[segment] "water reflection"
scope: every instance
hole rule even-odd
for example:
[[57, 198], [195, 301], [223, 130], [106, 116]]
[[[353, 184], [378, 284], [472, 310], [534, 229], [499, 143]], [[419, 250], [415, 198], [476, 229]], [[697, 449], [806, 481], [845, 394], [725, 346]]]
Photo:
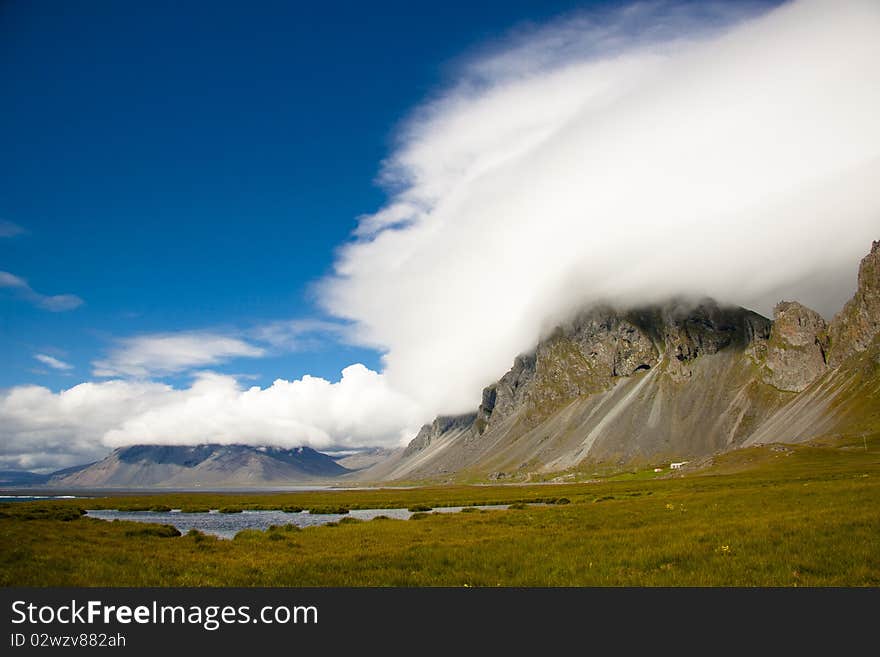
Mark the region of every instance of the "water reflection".
[[[337, 522], [343, 518], [349, 517], [367, 521], [379, 516], [405, 520], [409, 519], [414, 513], [404, 508], [388, 508], [384, 509], [366, 509], [352, 510], [347, 514], [312, 514], [307, 511], [296, 513], [290, 513], [278, 510], [268, 511], [243, 511], [239, 513], [221, 513], [215, 510], [204, 513], [183, 513], [178, 510], [168, 512], [101, 510], [89, 510], [86, 516], [109, 521], [118, 520], [174, 525], [183, 534], [193, 529], [227, 539], [233, 538], [236, 533], [245, 529], [267, 530], [271, 525], [283, 525], [292, 524], [302, 528]], [[432, 509], [433, 512], [452, 513], [461, 511], [464, 507], [439, 507]], [[474, 508], [485, 509], [505, 509], [507, 505], [482, 505]]]

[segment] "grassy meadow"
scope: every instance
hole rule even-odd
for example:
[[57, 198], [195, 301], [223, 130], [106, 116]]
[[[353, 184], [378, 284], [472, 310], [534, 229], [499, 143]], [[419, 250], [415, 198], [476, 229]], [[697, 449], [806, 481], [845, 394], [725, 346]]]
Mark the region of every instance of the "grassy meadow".
[[[707, 468], [668, 478], [614, 476], [590, 483], [439, 487], [270, 494], [163, 494], [6, 504], [0, 508], [0, 586], [734, 586], [880, 586], [880, 435], [847, 441], [805, 446], [768, 446], [739, 450], [716, 458]], [[227, 541], [196, 533], [178, 537], [157, 525], [83, 518], [78, 508], [144, 509], [170, 507], [245, 509], [411, 508], [510, 503], [511, 509], [443, 514], [420, 513], [412, 520], [375, 519], [364, 523], [349, 517], [334, 525], [299, 529], [281, 526], [265, 532], [248, 530]]]

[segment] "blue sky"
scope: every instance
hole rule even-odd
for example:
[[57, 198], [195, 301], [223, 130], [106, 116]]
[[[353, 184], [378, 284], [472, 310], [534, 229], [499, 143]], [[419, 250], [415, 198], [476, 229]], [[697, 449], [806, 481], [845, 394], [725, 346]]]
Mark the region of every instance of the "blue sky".
[[[358, 215], [377, 210], [385, 196], [374, 180], [393, 143], [395, 128], [412, 108], [445, 81], [458, 57], [517, 26], [585, 6], [574, 2], [412, 3], [184, 2], [95, 2], [4, 2], [0, 8], [0, 79], [4, 79], [0, 112], [0, 219], [24, 229], [17, 235], [0, 239], [0, 269], [23, 279], [40, 295], [78, 295], [85, 303], [64, 313], [37, 307], [12, 288], [0, 289], [0, 387], [33, 382], [56, 389], [90, 377], [92, 361], [99, 358], [120, 338], [145, 333], [190, 330], [242, 331], [269, 321], [318, 316], [309, 285], [331, 269], [335, 248], [348, 239]], [[343, 366], [356, 361], [378, 368], [377, 353], [327, 341], [310, 349], [218, 364], [214, 369], [258, 375], [257, 384], [309, 373], [335, 379]], [[34, 354], [50, 355], [74, 367], [62, 372], [35, 361]]]

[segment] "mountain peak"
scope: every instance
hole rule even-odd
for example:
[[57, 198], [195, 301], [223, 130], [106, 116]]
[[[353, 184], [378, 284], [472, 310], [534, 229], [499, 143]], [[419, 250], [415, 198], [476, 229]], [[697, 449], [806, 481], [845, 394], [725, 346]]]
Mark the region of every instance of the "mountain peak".
[[832, 367], [837, 367], [850, 356], [867, 348], [873, 339], [880, 331], [880, 241], [873, 241], [870, 253], [863, 258], [860, 264], [858, 276], [858, 287], [853, 297], [833, 319], [828, 330], [828, 338], [830, 343], [828, 364]]

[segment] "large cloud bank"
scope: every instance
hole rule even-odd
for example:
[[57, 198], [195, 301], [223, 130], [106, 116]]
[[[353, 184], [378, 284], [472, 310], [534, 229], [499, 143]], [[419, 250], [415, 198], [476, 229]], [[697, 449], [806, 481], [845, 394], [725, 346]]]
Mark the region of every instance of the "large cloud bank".
[[742, 21], [708, 6], [636, 5], [597, 22], [584, 19], [543, 29], [473, 63], [461, 82], [423, 107], [407, 125], [384, 173], [392, 193], [388, 206], [361, 220], [356, 239], [342, 250], [334, 275], [321, 287], [327, 310], [356, 322], [358, 339], [385, 351], [385, 377], [432, 412], [460, 412], [476, 406], [480, 388], [507, 370], [514, 355], [531, 347], [547, 327], [577, 307], [602, 298], [630, 304], [677, 294], [709, 295], [768, 313], [778, 299], [793, 296], [829, 315], [853, 292], [858, 261], [880, 234], [880, 38], [880, 2], [803, 0]]
[[56, 394], [42, 386], [19, 386], [0, 394], [0, 468], [49, 470], [103, 457], [110, 448], [133, 444], [199, 444], [208, 442], [226, 444], [271, 444], [286, 447], [309, 445], [319, 448], [371, 445], [397, 445], [419, 426], [421, 411], [408, 398], [389, 388], [383, 376], [359, 364], [344, 369], [338, 382], [307, 376], [295, 381], [277, 380], [268, 388], [244, 388], [232, 377], [208, 372], [200, 373], [190, 387], [179, 390], [159, 382], [118, 380], [83, 383]]

